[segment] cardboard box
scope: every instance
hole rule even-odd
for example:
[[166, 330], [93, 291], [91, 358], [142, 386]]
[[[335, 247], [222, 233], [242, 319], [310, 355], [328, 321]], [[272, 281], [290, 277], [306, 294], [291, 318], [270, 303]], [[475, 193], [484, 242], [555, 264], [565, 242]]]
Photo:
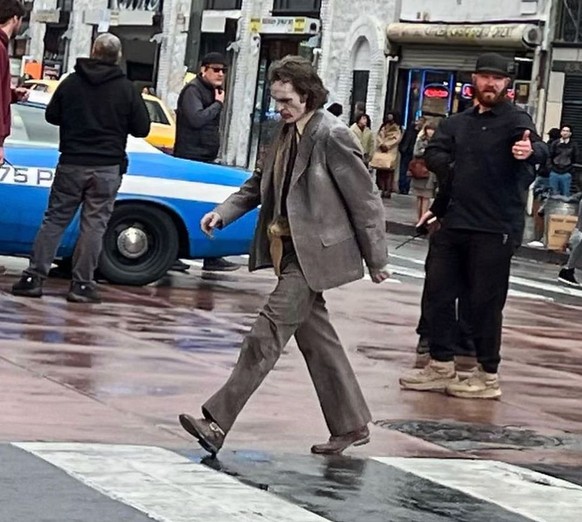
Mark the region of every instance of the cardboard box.
[[548, 250], [559, 251], [564, 251], [568, 243], [571, 234], [575, 228], [578, 220], [577, 216], [561, 215], [556, 214], [548, 216], [547, 239], [547, 246]]

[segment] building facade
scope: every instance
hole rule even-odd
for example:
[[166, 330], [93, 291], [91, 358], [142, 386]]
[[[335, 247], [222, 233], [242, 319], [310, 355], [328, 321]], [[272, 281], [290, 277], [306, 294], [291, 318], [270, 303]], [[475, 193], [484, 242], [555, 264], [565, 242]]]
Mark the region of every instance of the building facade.
[[408, 0], [402, 3], [399, 22], [388, 25], [387, 30], [391, 60], [391, 72], [387, 105], [400, 112], [405, 125], [418, 116], [443, 117], [463, 110], [472, 104], [471, 74], [478, 54], [494, 51], [512, 58], [516, 64], [516, 76], [510, 94], [516, 103], [524, 108], [535, 118], [543, 117], [544, 108], [538, 102], [540, 95], [544, 91], [546, 82], [545, 72], [549, 58], [550, 45], [548, 26], [552, 11], [552, 2], [548, 0], [506, 0], [502, 2], [476, 2], [469, 0]]
[[272, 139], [277, 117], [267, 87], [267, 74], [270, 64], [288, 54], [299, 54], [311, 60], [317, 67], [330, 93], [330, 102], [340, 103], [344, 108], [343, 120], [349, 123], [357, 102], [364, 102], [376, 128], [380, 125], [383, 114], [387, 72], [387, 64], [384, 51], [386, 47], [386, 22], [394, 19], [397, 4], [392, 0], [365, 0], [358, 3], [357, 15], [345, 16], [349, 12], [354, 13], [353, 3], [346, 0], [243, 0], [241, 8], [232, 72], [232, 92], [223, 157], [226, 163], [251, 168], [259, 165]]
[[546, 132], [552, 128], [558, 128], [565, 124], [572, 125], [574, 132], [574, 138], [582, 147], [582, 0], [555, 0], [553, 12], [553, 31], [550, 37], [552, 44], [552, 51], [551, 62], [548, 68], [548, 87], [545, 99], [545, 111], [544, 128]]

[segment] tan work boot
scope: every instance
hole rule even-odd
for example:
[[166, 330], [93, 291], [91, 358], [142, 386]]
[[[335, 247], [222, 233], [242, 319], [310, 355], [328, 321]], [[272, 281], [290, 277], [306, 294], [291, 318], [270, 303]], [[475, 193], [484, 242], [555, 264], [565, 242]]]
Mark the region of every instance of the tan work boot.
[[419, 391], [444, 391], [448, 385], [457, 381], [457, 379], [454, 362], [439, 362], [431, 359], [429, 363], [425, 368], [418, 370], [414, 370], [408, 373], [400, 379], [400, 386], [404, 389]]
[[478, 363], [476, 357], [464, 356], [455, 356], [455, 367], [459, 380], [469, 379], [478, 368]]
[[462, 381], [450, 383], [445, 390], [447, 394], [458, 398], [475, 399], [497, 399], [501, 397], [502, 393], [499, 386], [498, 375], [487, 373], [479, 366], [468, 379]]

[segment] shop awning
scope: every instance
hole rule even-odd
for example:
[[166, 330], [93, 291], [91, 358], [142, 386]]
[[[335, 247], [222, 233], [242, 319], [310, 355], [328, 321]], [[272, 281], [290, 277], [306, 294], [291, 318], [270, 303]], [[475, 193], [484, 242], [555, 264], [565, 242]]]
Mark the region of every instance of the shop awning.
[[390, 43], [400, 45], [410, 44], [423, 45], [448, 45], [493, 48], [534, 48], [542, 43], [542, 28], [532, 24], [507, 23], [495, 24], [449, 24], [415, 23], [394, 23], [387, 26], [387, 36]]

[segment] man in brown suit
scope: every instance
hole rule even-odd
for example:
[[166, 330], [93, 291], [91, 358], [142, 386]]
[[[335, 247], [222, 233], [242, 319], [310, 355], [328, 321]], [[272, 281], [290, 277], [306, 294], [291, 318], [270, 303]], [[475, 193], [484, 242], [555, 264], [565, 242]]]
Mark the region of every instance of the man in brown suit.
[[308, 366], [331, 436], [328, 442], [313, 446], [311, 452], [322, 454], [337, 454], [349, 447], [366, 444], [370, 437], [368, 426], [371, 416], [353, 370], [329, 318], [322, 292], [359, 279], [364, 275], [363, 258], [374, 282], [379, 283], [388, 278], [384, 209], [362, 157], [361, 149], [351, 132], [343, 123], [323, 109], [327, 92], [309, 61], [299, 57], [289, 56], [272, 65], [269, 75], [272, 97], [283, 122], [262, 173], [257, 172], [233, 195], [202, 219], [201, 227], [207, 234], [232, 222], [261, 205], [260, 215], [250, 258], [250, 270], [273, 266], [279, 279], [276, 287], [243, 343], [238, 361], [227, 383], [202, 406], [203, 418], [198, 419], [186, 414], [179, 415], [181, 424], [209, 453], [216, 454], [244, 405], [274, 366], [290, 338], [294, 336]]

